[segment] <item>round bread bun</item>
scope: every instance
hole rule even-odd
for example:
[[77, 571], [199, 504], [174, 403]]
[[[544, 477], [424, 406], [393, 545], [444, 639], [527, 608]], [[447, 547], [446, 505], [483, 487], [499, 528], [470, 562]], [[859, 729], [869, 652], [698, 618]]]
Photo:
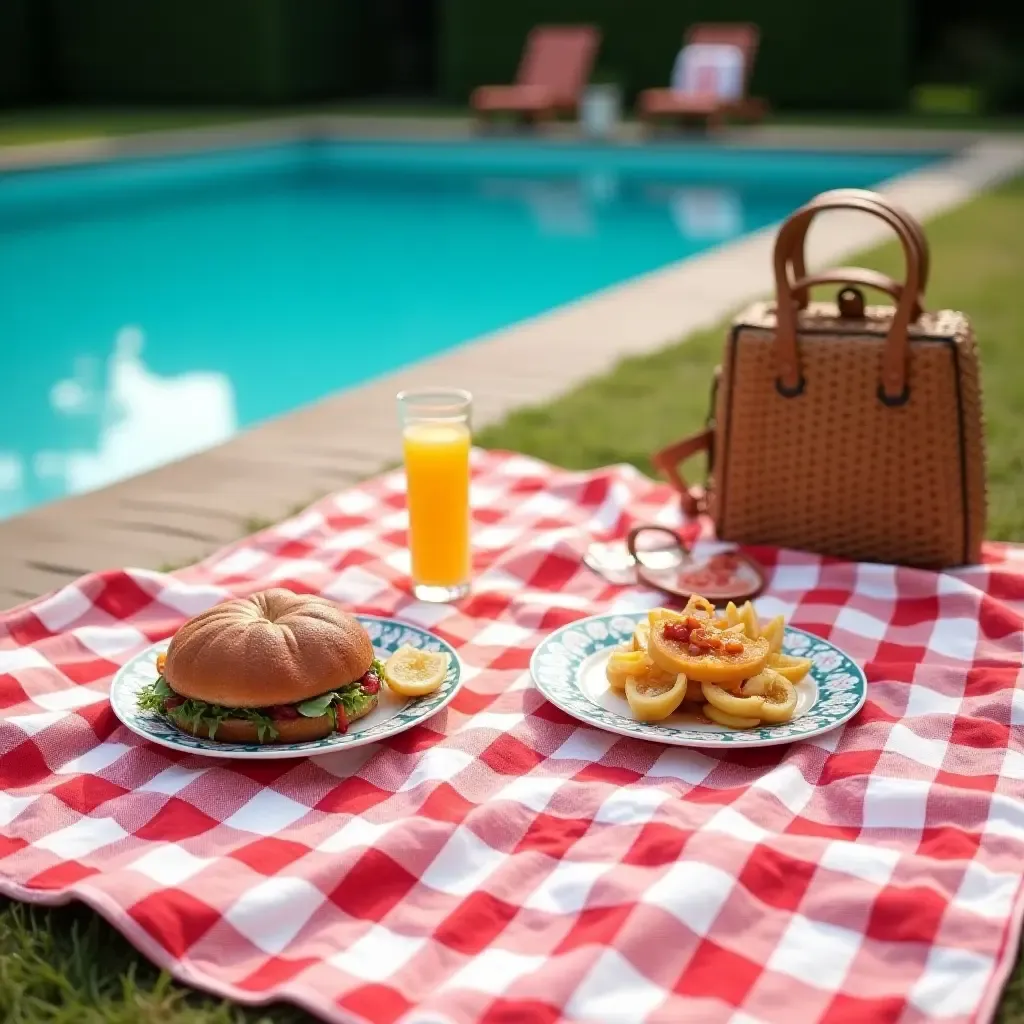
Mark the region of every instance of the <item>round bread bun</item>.
[[370, 638], [357, 619], [326, 599], [275, 588], [244, 598], [228, 600], [188, 620], [171, 639], [163, 675], [171, 688], [181, 696], [228, 707], [253, 708], [301, 702], [360, 679], [372, 665], [374, 653]]
[[[278, 735], [272, 739], [264, 733], [264, 740], [260, 740], [256, 724], [246, 719], [224, 719], [216, 730], [213, 738], [216, 742], [250, 744], [278, 744], [310, 742], [330, 735], [334, 730], [334, 723], [331, 715], [326, 714], [315, 718], [302, 717], [273, 722]], [[181, 731], [204, 738], [209, 738], [206, 725], [192, 728], [191, 723], [179, 722], [172, 717], [171, 722]], [[378, 695], [373, 695], [372, 699], [360, 713], [349, 718], [350, 724], [372, 711], [377, 705]]]

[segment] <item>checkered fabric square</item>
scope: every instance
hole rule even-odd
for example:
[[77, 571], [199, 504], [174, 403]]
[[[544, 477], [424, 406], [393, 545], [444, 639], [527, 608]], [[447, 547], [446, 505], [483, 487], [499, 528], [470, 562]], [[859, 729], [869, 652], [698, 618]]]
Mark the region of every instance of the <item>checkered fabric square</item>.
[[[546, 702], [527, 676], [530, 651], [547, 632], [586, 614], [660, 604], [651, 591], [612, 588], [580, 563], [590, 540], [620, 536], [641, 521], [681, 525], [671, 493], [625, 467], [571, 474], [517, 455], [474, 453], [475, 588], [459, 608], [420, 605], [408, 594], [403, 477], [393, 473], [324, 500], [296, 518], [237, 544], [176, 577], [132, 569], [92, 576], [0, 618], [0, 889], [16, 898], [45, 904], [79, 899], [97, 908], [149, 956], [183, 980], [245, 1003], [287, 999], [338, 1022], [651, 1022], [963, 1022], [989, 1019], [1016, 951], [1021, 917], [1024, 852], [1022, 644], [1024, 549], [989, 544], [984, 565], [944, 575], [757, 549], [770, 577], [760, 608], [835, 641], [864, 665], [870, 681], [867, 705], [846, 728], [790, 746], [713, 754], [626, 739], [581, 725]], [[386, 743], [310, 760], [231, 762], [180, 754], [143, 742], [118, 724], [106, 700], [111, 676], [124, 661], [214, 601], [274, 585], [323, 594], [356, 610], [401, 618], [436, 632], [460, 650], [466, 685], [445, 712]]]

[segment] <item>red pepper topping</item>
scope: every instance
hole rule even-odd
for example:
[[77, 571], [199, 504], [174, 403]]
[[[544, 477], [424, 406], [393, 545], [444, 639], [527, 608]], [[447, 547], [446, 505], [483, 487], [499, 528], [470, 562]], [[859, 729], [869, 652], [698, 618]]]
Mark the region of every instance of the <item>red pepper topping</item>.
[[711, 641], [711, 635], [702, 629], [691, 631], [690, 640], [693, 645], [706, 649], [712, 646]]
[[663, 634], [666, 639], [679, 643], [687, 643], [691, 633], [684, 623], [675, 621], [668, 621], [663, 628]]
[[381, 684], [380, 680], [372, 671], [368, 671], [362, 678], [361, 683], [361, 688], [363, 693], [371, 695], [379, 692]]

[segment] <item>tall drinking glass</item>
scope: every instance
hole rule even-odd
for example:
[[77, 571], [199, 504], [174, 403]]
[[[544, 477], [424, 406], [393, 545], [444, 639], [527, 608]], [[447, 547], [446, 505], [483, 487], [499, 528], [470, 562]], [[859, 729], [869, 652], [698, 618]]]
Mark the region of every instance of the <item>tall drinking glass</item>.
[[471, 393], [457, 389], [425, 389], [398, 393], [398, 400], [403, 439], [409, 523], [409, 542], [413, 591], [417, 599], [432, 602], [457, 601], [469, 592], [471, 572], [469, 483]]

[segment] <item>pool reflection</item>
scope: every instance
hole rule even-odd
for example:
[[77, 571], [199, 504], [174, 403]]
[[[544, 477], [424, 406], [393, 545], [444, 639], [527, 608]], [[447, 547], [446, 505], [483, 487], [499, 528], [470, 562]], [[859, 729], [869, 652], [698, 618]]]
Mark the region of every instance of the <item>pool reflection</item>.
[[117, 334], [103, 374], [100, 361], [90, 356], [74, 360], [72, 376], [55, 381], [49, 392], [50, 415], [63, 427], [57, 434], [68, 439], [66, 445], [52, 445], [29, 452], [0, 451], [0, 518], [39, 501], [40, 493], [76, 494], [90, 491], [195, 453], [227, 440], [239, 429], [234, 392], [230, 379], [222, 373], [192, 371], [164, 377], [148, 368], [144, 359], [145, 337], [138, 327], [126, 326]]
[[[602, 218], [619, 217], [623, 209], [632, 209], [633, 216], [650, 218], [652, 210], [656, 220], [672, 224], [681, 239], [686, 243], [719, 242], [738, 237], [744, 231], [743, 198], [739, 190], [725, 186], [700, 185], [692, 186], [669, 182], [626, 183], [614, 172], [561, 178], [488, 177], [480, 179], [478, 193], [483, 200], [494, 203], [511, 202], [527, 208], [539, 235], [568, 237], [596, 237], [609, 225], [601, 223]], [[683, 249], [678, 255], [682, 258], [691, 253]]]

